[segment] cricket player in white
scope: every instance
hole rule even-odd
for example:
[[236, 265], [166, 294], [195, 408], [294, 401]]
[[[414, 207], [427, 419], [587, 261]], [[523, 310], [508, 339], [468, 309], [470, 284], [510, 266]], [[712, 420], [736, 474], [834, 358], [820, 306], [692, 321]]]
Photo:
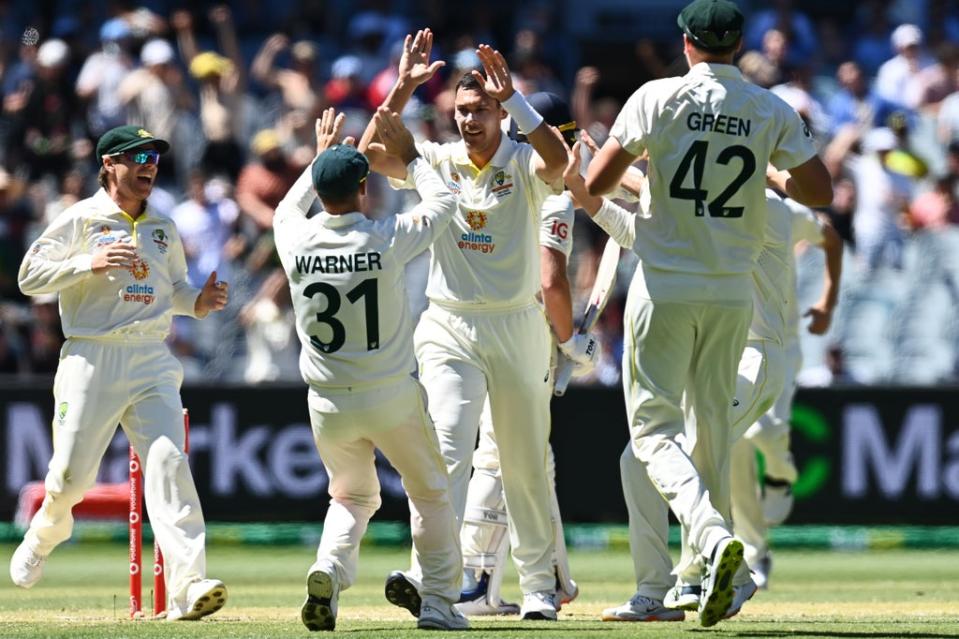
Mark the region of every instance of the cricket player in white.
[[[427, 412], [424, 391], [412, 375], [415, 369], [411, 320], [406, 297], [404, 266], [445, 231], [455, 210], [455, 200], [434, 170], [421, 159], [398, 115], [380, 107], [374, 118], [383, 152], [396, 155], [407, 167], [423, 202], [411, 212], [375, 223], [358, 211], [369, 169], [368, 160], [351, 145], [335, 144], [345, 117], [326, 109], [317, 126], [317, 156], [276, 209], [274, 226], [277, 249], [289, 280], [301, 347], [300, 365], [302, 377], [309, 385], [308, 402], [316, 446], [329, 474], [330, 503], [316, 560], [307, 574], [307, 598], [300, 615], [309, 630], [332, 630], [335, 626], [339, 591], [350, 587], [356, 578], [359, 545], [369, 520], [381, 503], [373, 448], [379, 448], [400, 474], [409, 497], [414, 552], [423, 567], [422, 603], [417, 627], [448, 630], [468, 628], [468, 621], [451, 607], [459, 595], [461, 557], [445, 468]], [[306, 216], [317, 194], [325, 210], [310, 220]]]
[[[766, 543], [766, 527], [759, 498], [755, 461], [755, 448], [742, 434], [776, 403], [783, 393], [786, 381], [787, 363], [784, 347], [789, 316], [798, 317], [794, 292], [795, 282], [793, 247], [799, 241], [806, 240], [825, 247], [827, 262], [824, 296], [821, 302], [806, 313], [814, 317], [813, 330], [825, 330], [837, 299], [842, 257], [842, 243], [834, 229], [817, 218], [811, 210], [791, 200], [783, 200], [770, 189], [767, 193], [767, 225], [763, 248], [753, 275], [753, 316], [747, 344], [739, 365], [736, 393], [733, 405], [731, 467], [731, 509], [735, 534], [744, 541], [746, 563], [755, 567], [768, 550]], [[684, 534], [683, 555], [677, 568], [678, 582], [665, 597], [664, 606], [693, 611], [698, 605], [701, 567]], [[629, 483], [636, 494], [651, 486], [638, 461], [624, 457], [622, 467], [624, 485]], [[754, 578], [734, 580], [735, 596], [725, 618], [734, 617], [759, 586]], [[687, 431], [684, 446], [694, 460], [698, 459], [695, 414], [687, 414]], [[640, 545], [647, 534], [637, 529], [631, 537]], [[640, 529], [644, 523], [641, 519], [634, 527]], [[788, 454], [788, 431], [784, 453]]]
[[[503, 493], [498, 454], [487, 401], [481, 417], [479, 444], [473, 458], [474, 471], [470, 481], [461, 537], [464, 565], [464, 585], [458, 609], [468, 616], [479, 615], [519, 614], [519, 605], [503, 602], [500, 595], [508, 544], [508, 515]], [[573, 339], [572, 296], [567, 273], [567, 262], [572, 250], [572, 234], [575, 212], [569, 194], [550, 195], [543, 204], [540, 238], [542, 300], [555, 345], [550, 377], [555, 383], [555, 371], [562, 352], [561, 343]], [[547, 450], [547, 468], [552, 489], [550, 505], [554, 532], [554, 562], [557, 584], [557, 607], [575, 599], [579, 590], [572, 577], [566, 550], [561, 516], [555, 490], [555, 459], [550, 446]], [[556, 95], [544, 92], [531, 95], [528, 100], [548, 124], [557, 128], [569, 147], [575, 142], [577, 129], [567, 104]], [[591, 349], [577, 365], [577, 375], [586, 374], [592, 367], [597, 349]], [[512, 125], [509, 135], [520, 142], [526, 139]]]
[[119, 422], [144, 464], [144, 497], [151, 524], [166, 561], [167, 620], [192, 620], [213, 613], [224, 605], [228, 592], [221, 581], [205, 577], [205, 526], [197, 493], [185, 454], [182, 406], [179, 392], [184, 370], [165, 344], [174, 314], [200, 318], [227, 305], [228, 289], [212, 272], [200, 291], [188, 285], [183, 247], [173, 221], [153, 214], [146, 205], [157, 176], [159, 157], [170, 145], [137, 126], [128, 125], [108, 130], [98, 141], [96, 152], [101, 164], [99, 192], [65, 210], [31, 246], [19, 270], [19, 286], [26, 295], [59, 293], [60, 314], [66, 338], [54, 383], [53, 454], [45, 481], [46, 496], [10, 563], [10, 575], [16, 585], [29, 589], [40, 579], [44, 562], [53, 549], [72, 535], [72, 509], [94, 483], [100, 462]]
[[[745, 435], [733, 445], [731, 463], [731, 500], [734, 529], [745, 545], [745, 560], [751, 568], [753, 580], [759, 588], [767, 587], [771, 563], [767, 539], [768, 526], [782, 522], [788, 514], [791, 498], [790, 488], [798, 476], [790, 451], [790, 418], [792, 399], [795, 392], [795, 377], [801, 365], [799, 338], [800, 315], [796, 299], [795, 263], [791, 248], [802, 242], [822, 248], [826, 262], [821, 298], [802, 315], [810, 319], [806, 330], [820, 336], [828, 331], [834, 309], [838, 300], [842, 264], [843, 244], [837, 232], [825, 219], [790, 199], [770, 202], [770, 212], [789, 207], [792, 224], [788, 245], [787, 279], [770, 299], [778, 300], [780, 292], [785, 291], [784, 311], [785, 315], [782, 352], [784, 359], [783, 388], [767, 411], [750, 425]], [[775, 493], [787, 506], [780, 507], [772, 518], [766, 505], [771, 493]], [[763, 454], [765, 462], [765, 478], [757, 478], [755, 453], [757, 449]], [[765, 483], [761, 502], [758, 480]]]
[[[459, 81], [455, 99], [455, 118], [463, 140], [448, 144], [420, 143], [417, 149], [457, 196], [458, 210], [447, 232], [437, 239], [432, 248], [427, 293], [430, 303], [414, 333], [421, 381], [428, 391], [430, 409], [450, 475], [452, 498], [459, 523], [462, 519], [481, 411], [488, 393], [494, 430], [499, 449], [506, 500], [515, 519], [509, 537], [524, 596], [522, 615], [532, 619], [556, 619], [552, 564], [553, 530], [550, 518], [550, 490], [546, 467], [549, 426], [549, 385], [550, 334], [535, 296], [540, 289], [538, 239], [541, 206], [565, 168], [565, 144], [514, 89], [503, 55], [484, 44], [478, 50], [487, 78], [477, 72]], [[416, 86], [443, 63], [428, 64], [432, 33], [421, 30], [400, 62], [398, 81], [383, 104], [400, 113]], [[414, 590], [418, 570], [415, 564], [409, 576], [395, 571], [387, 581], [388, 598], [416, 614], [419, 603]], [[373, 168], [400, 181], [409, 178], [405, 167], [371, 152]], [[500, 121], [509, 113], [531, 144], [514, 143], [500, 129]], [[362, 151], [374, 135], [369, 128], [359, 146]]]
[[[404, 266], [445, 231], [456, 208], [454, 197], [417, 152], [411, 136], [397, 115], [381, 107], [373, 117], [384, 153], [395, 154], [408, 168], [422, 201], [414, 211], [375, 223], [359, 212], [360, 197], [364, 192], [370, 163], [354, 147], [335, 143], [345, 117], [327, 108], [317, 128], [317, 157], [281, 202], [273, 221], [277, 248], [289, 281], [300, 342], [300, 372], [310, 387], [308, 401], [316, 446], [329, 475], [331, 498], [316, 559], [307, 576], [307, 598], [300, 616], [309, 630], [332, 630], [335, 625], [339, 591], [354, 584], [360, 542], [370, 518], [381, 504], [373, 450], [378, 447], [400, 474], [409, 499], [414, 553], [423, 567], [422, 602], [417, 627], [442, 630], [465, 629], [470, 624], [452, 606], [459, 596], [461, 558], [455, 520], [449, 497], [449, 482], [429, 416], [422, 388], [414, 378], [413, 329], [406, 297]], [[318, 194], [325, 210], [310, 220], [305, 215]]]
[[[760, 252], [765, 225], [765, 165], [791, 170], [783, 191], [808, 206], [829, 204], [832, 194], [830, 179], [799, 116], [776, 96], [745, 81], [731, 60], [742, 44], [743, 17], [734, 3], [724, 0], [696, 0], [682, 11], [677, 22], [684, 31], [684, 51], [691, 70], [683, 77], [651, 81], [635, 92], [617, 118], [607, 142], [591, 162], [585, 182], [591, 196], [611, 192], [627, 168], [642, 151], [649, 151], [649, 190], [643, 195], [648, 215], [634, 217], [634, 252], [641, 257], [628, 294], [625, 316], [624, 388], [634, 456], [644, 465], [652, 483], [690, 533], [690, 544], [706, 565], [699, 615], [701, 626], [715, 625], [726, 613], [733, 598], [733, 578], [742, 565], [743, 544], [732, 537], [729, 516], [730, 398], [735, 395], [736, 373], [751, 318], [751, 271]], [[684, 430], [683, 395], [698, 419], [697, 446], [702, 447], [702, 462], [694, 463], [678, 441]], [[639, 606], [661, 605], [653, 594], [637, 593], [651, 600]], [[650, 515], [666, 525], [665, 511]]]

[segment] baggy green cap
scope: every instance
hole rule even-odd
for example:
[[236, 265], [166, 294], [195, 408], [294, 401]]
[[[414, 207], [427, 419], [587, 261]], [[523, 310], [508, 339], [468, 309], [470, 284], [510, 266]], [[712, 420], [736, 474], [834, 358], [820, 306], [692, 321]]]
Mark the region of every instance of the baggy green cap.
[[162, 154], [167, 152], [171, 146], [167, 141], [154, 137], [150, 132], [138, 125], [124, 125], [108, 130], [99, 138], [96, 148], [96, 152], [98, 163], [102, 163], [102, 156], [116, 154], [150, 144], [153, 144], [157, 151]]
[[368, 159], [354, 147], [349, 145], [338, 144], [330, 147], [321, 153], [314, 161], [311, 169], [312, 181], [317, 194], [322, 198], [341, 199], [357, 192], [361, 183], [366, 179], [370, 171]]
[[698, 48], [708, 51], [719, 51], [731, 48], [743, 34], [744, 17], [735, 3], [728, 0], [695, 0], [681, 11], [677, 19], [677, 23]]

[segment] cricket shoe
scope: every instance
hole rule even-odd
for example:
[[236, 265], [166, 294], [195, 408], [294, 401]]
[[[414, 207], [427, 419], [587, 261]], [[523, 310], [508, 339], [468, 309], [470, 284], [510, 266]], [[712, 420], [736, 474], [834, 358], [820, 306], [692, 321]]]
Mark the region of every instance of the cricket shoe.
[[214, 579], [204, 579], [190, 584], [187, 591], [187, 604], [186, 609], [175, 608], [169, 611], [166, 617], [167, 621], [188, 620], [196, 620], [214, 613], [221, 609], [225, 605], [227, 598], [227, 590], [222, 581]]
[[479, 579], [475, 581], [475, 585], [462, 591], [459, 601], [455, 605], [456, 610], [464, 615], [473, 616], [515, 615], [520, 613], [520, 608], [517, 604], [500, 601], [495, 603], [489, 600], [488, 588], [490, 576], [488, 572], [482, 571]]
[[662, 601], [641, 595], [637, 593], [627, 603], [618, 607], [603, 609], [601, 617], [602, 621], [645, 622], [668, 621], [682, 621], [686, 618], [683, 610], [676, 610], [665, 607]]
[[417, 627], [421, 629], [446, 630], [464, 630], [469, 628], [469, 621], [451, 603], [435, 595], [427, 595], [422, 598], [418, 616]]
[[769, 527], [781, 524], [787, 519], [793, 507], [794, 499], [791, 483], [766, 476], [764, 479], [762, 505], [765, 522]]
[[678, 583], [668, 591], [664, 599], [663, 604], [666, 608], [677, 610], [694, 611], [698, 610], [702, 589], [701, 585], [685, 584]]
[[43, 567], [47, 557], [34, 552], [24, 540], [17, 548], [11, 558], [10, 567], [10, 576], [14, 584], [22, 588], [28, 589], [35, 585], [42, 577]]
[[557, 610], [555, 594], [551, 591], [536, 591], [529, 593], [525, 593], [521, 610], [521, 618], [525, 620], [540, 620], [555, 621], [557, 618]]
[[741, 541], [730, 536], [722, 539], [715, 546], [702, 583], [702, 593], [699, 606], [699, 622], [702, 627], [711, 627], [723, 618], [733, 602], [734, 589], [732, 581], [743, 560], [744, 547]]
[[771, 572], [772, 562], [771, 554], [767, 552], [756, 562], [751, 571], [752, 579], [755, 583], [758, 589], [767, 590], [769, 586], [769, 580]]
[[415, 617], [419, 617], [422, 603], [420, 595], [418, 591], [418, 584], [410, 577], [401, 571], [393, 571], [387, 578], [385, 584], [385, 597], [392, 604], [406, 609]]
[[327, 630], [332, 632], [335, 628], [338, 604], [339, 585], [335, 570], [327, 563], [312, 567], [307, 578], [307, 597], [301, 609], [301, 619], [306, 628], [311, 631]]
[[729, 619], [737, 615], [741, 610], [743, 605], [754, 596], [758, 589], [755, 582], [751, 581], [746, 584], [734, 587], [733, 600], [723, 619]]

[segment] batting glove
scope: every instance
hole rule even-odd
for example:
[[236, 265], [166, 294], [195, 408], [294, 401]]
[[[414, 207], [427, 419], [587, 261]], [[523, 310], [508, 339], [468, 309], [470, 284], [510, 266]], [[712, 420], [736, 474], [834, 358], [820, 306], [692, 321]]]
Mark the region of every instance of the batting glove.
[[579, 376], [585, 375], [592, 370], [595, 366], [599, 351], [600, 345], [593, 335], [586, 333], [584, 334], [576, 333], [568, 340], [558, 345], [561, 352], [575, 364], [574, 375]]

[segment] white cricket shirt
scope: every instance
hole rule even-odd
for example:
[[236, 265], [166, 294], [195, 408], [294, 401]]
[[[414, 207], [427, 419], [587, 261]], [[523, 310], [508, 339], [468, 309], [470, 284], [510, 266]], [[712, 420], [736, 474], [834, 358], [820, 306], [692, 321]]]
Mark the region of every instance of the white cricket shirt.
[[623, 107], [610, 133], [625, 150], [637, 155], [649, 150], [648, 187], [643, 193], [642, 207], [649, 215], [636, 216], [635, 244], [631, 247], [641, 258], [636, 277], [643, 277], [649, 298], [662, 301], [743, 302], [750, 298], [749, 276], [760, 250], [765, 226], [765, 170], [768, 162], [783, 170], [796, 167], [815, 155], [811, 135], [796, 112], [770, 92], [745, 81], [736, 66], [702, 63], [693, 66], [685, 76], [651, 81], [639, 88]]
[[799, 242], [804, 241], [813, 246], [821, 248], [825, 238], [823, 230], [823, 224], [814, 212], [807, 207], [787, 197], [783, 202], [792, 212], [791, 218], [792, 223], [791, 242], [789, 253], [789, 280], [786, 288], [787, 296], [787, 306], [785, 340], [786, 344], [799, 339], [799, 329], [802, 312], [798, 305], [797, 297], [796, 264], [794, 249]]
[[303, 379], [313, 387], [361, 390], [409, 375], [415, 368], [413, 349], [413, 328], [407, 301], [403, 266], [446, 231], [455, 208], [455, 199], [426, 161], [418, 158], [407, 167], [423, 202], [409, 212], [375, 222], [358, 212], [335, 216], [322, 212], [307, 220], [307, 213], [316, 196], [309, 167], [304, 172], [278, 206], [273, 220], [276, 246], [289, 281], [299, 339], [301, 343], [300, 368]]
[[[61, 213], [33, 243], [24, 258], [18, 276], [21, 291], [28, 296], [58, 292], [62, 329], [67, 338], [102, 338], [129, 341], [162, 341], [168, 335], [173, 314], [195, 317], [194, 306], [200, 291], [188, 284], [183, 247], [174, 222], [168, 218], [152, 215], [150, 207], [135, 220], [120, 208], [101, 188], [91, 197], [78, 202]], [[130, 242], [137, 250], [132, 269], [115, 269], [99, 274], [92, 273], [92, 256], [100, 247], [116, 241]]]
[[[438, 236], [431, 251], [427, 296], [430, 300], [448, 308], [467, 308], [479, 306], [490, 309], [516, 307], [531, 303], [541, 288], [538, 246], [540, 237], [541, 209], [545, 199], [555, 191], [536, 175], [533, 163], [536, 153], [529, 144], [515, 142], [502, 133], [499, 148], [486, 166], [479, 170], [469, 159], [463, 141], [441, 144], [422, 142], [417, 147], [424, 159], [438, 171], [443, 181], [456, 196], [457, 210], [446, 232]], [[408, 181], [390, 180], [395, 188], [410, 188]]]

